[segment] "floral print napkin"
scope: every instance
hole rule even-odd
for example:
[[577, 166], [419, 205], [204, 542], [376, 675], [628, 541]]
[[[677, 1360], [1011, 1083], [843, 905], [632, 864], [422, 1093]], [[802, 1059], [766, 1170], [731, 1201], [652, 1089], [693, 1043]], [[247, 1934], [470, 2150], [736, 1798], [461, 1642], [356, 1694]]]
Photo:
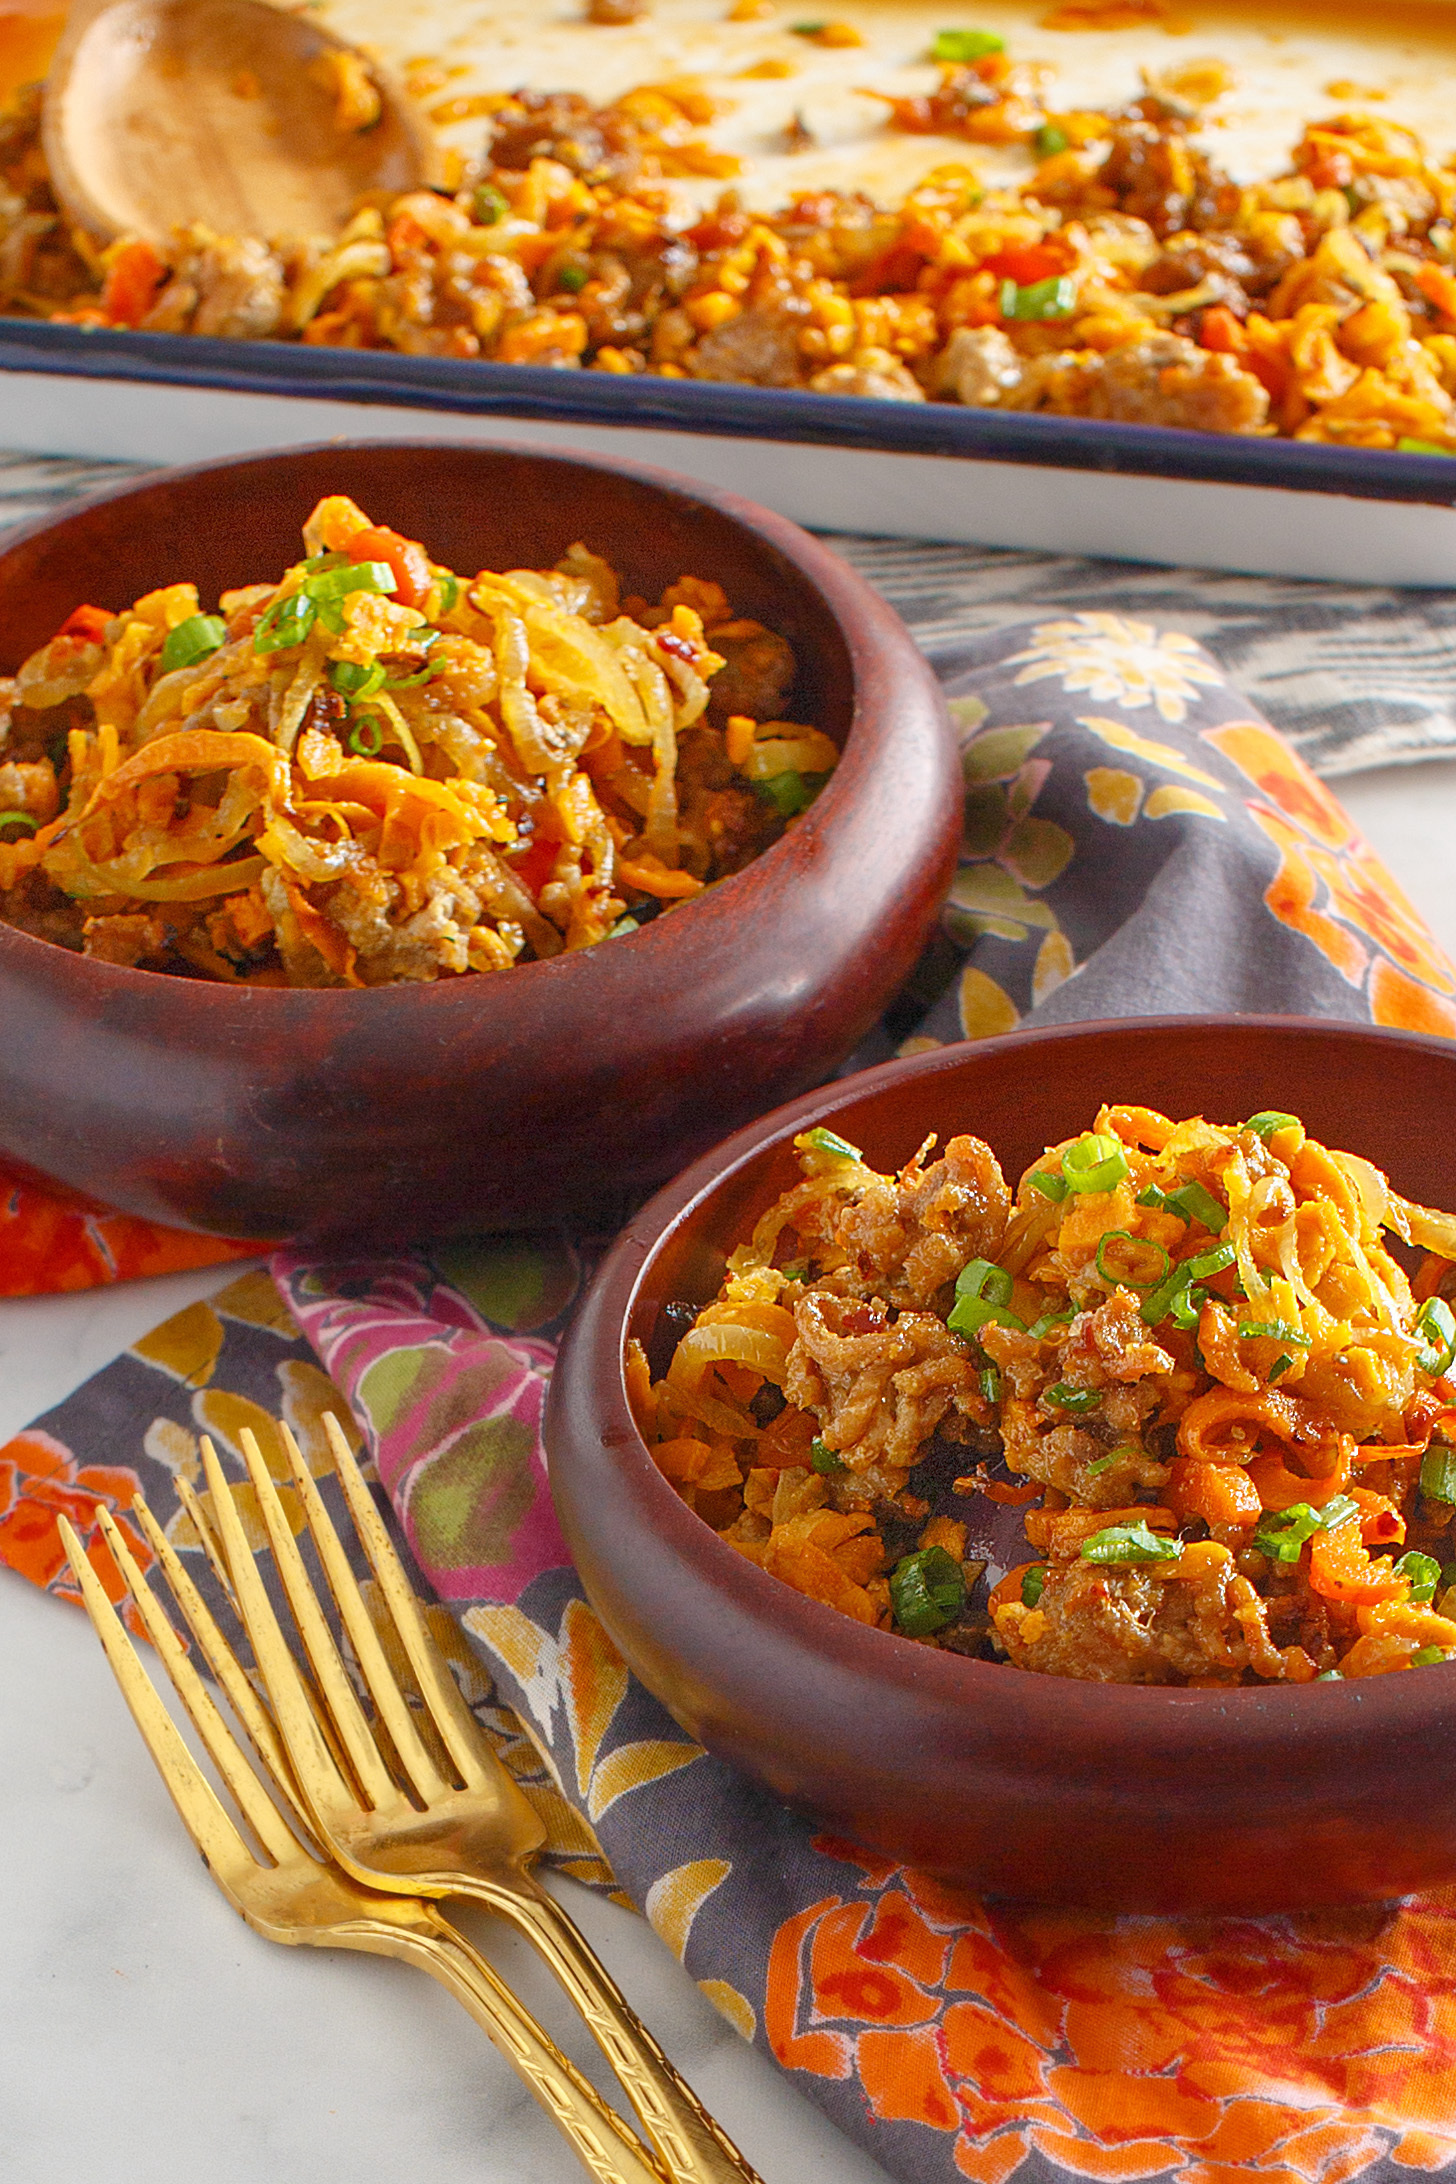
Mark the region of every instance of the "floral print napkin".
[[[1067, 2178], [1363, 2184], [1456, 2164], [1456, 1891], [1396, 1905], [1273, 1918], [1122, 1918], [993, 1904], [818, 1832], [692, 1743], [628, 1672], [584, 1600], [554, 1522], [540, 1444], [540, 1415], [556, 1343], [592, 1261], [591, 1240], [545, 1237], [468, 1241], [383, 1261], [282, 1256], [164, 1324], [0, 1452], [0, 1559], [58, 1594], [71, 1595], [54, 1519], [68, 1513], [113, 1592], [120, 1590], [93, 1516], [143, 1487], [182, 1550], [198, 1550], [172, 1482], [199, 1476], [197, 1435], [212, 1434], [249, 1527], [260, 1528], [238, 1454], [238, 1433], [254, 1425], [280, 1471], [271, 1419], [287, 1417], [328, 1494], [335, 1493], [321, 1415], [332, 1409], [371, 1461], [466, 1692], [546, 1818], [557, 1864], [641, 1907], [728, 2019], [894, 2174], [916, 2184], [1060, 2184]], [[1456, 1036], [1456, 973], [1331, 796], [1190, 640], [1090, 611], [1003, 631], [965, 647], [946, 675], [965, 755], [966, 845], [938, 940], [860, 1061], [1036, 1022], [1181, 1009], [1251, 1009], [1343, 1017]]]

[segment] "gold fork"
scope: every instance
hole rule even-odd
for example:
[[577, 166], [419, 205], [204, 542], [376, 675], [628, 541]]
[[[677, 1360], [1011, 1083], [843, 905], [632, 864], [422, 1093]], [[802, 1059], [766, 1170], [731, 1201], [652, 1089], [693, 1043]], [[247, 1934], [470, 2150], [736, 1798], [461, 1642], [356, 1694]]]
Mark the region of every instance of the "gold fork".
[[[445, 1760], [442, 1768], [420, 1733], [319, 1492], [286, 1425], [278, 1428], [310, 1532], [377, 1720], [372, 1724], [358, 1701], [256, 1440], [246, 1429], [239, 1437], [279, 1574], [313, 1676], [311, 1695], [278, 1625], [215, 1451], [205, 1437], [201, 1445], [211, 1501], [211, 1525], [203, 1543], [220, 1555], [298, 1787], [317, 1837], [344, 1869], [365, 1886], [432, 1898], [471, 1896], [505, 1917], [534, 1944], [580, 2011], [631, 2101], [673, 2184], [762, 2184], [677, 2072], [567, 1915], [528, 1870], [544, 1841], [544, 1829], [464, 1703], [336, 1419], [324, 1417], [346, 1502]], [[404, 1787], [381, 1750], [381, 1731]]]
[[[113, 1522], [98, 1510], [105, 1536], [165, 1669], [262, 1856], [249, 1847], [182, 1739], [66, 1518], [59, 1530], [85, 1604], [130, 1710], [188, 1832], [225, 1896], [253, 1929], [272, 1941], [393, 1957], [426, 1970], [472, 2014], [563, 2133], [598, 2184], [664, 2184], [644, 2148], [543, 2031], [485, 1961], [432, 1906], [416, 1897], [368, 1890], [315, 1854], [306, 1818], [296, 1803], [272, 1724], [194, 1587], [168, 1548], [168, 1573], [181, 1609], [293, 1819], [291, 1828], [227, 1725]], [[148, 1536], [161, 1536], [147, 1511]]]

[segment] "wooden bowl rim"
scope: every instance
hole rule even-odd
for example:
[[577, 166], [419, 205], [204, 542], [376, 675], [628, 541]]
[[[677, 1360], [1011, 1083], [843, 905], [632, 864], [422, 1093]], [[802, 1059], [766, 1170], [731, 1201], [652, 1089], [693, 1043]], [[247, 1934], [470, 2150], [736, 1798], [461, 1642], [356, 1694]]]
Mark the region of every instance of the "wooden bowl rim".
[[[843, 1675], [911, 1695], [932, 1707], [1012, 1696], [1003, 1679], [1019, 1673], [1002, 1664], [965, 1659], [859, 1623], [791, 1589], [730, 1548], [681, 1501], [656, 1466], [632, 1415], [625, 1384], [625, 1345], [643, 1288], [659, 1251], [735, 1175], [769, 1149], [808, 1127], [833, 1123], [843, 1109], [899, 1083], [955, 1073], [978, 1055], [1066, 1047], [1127, 1031], [1176, 1037], [1190, 1029], [1346, 1038], [1359, 1047], [1445, 1056], [1456, 1073], [1456, 1047], [1442, 1037], [1332, 1019], [1277, 1015], [1174, 1014], [1034, 1027], [884, 1063], [811, 1092], [744, 1127], [655, 1195], [630, 1222], [593, 1279], [602, 1303], [602, 1331], [591, 1361], [603, 1364], [607, 1340], [615, 1347], [615, 1371], [600, 1382], [600, 1442], [613, 1466], [623, 1466], [634, 1501], [651, 1509], [658, 1545], [694, 1568], [736, 1614], [778, 1629], [789, 1643], [817, 1655]], [[1425, 1724], [1441, 1687], [1398, 1675], [1316, 1687], [1280, 1683], [1219, 1690], [1109, 1684], [1021, 1672], [1016, 1690], [1018, 1708], [1045, 1717], [1042, 1734], [1087, 1740], [1089, 1709], [1126, 1752], [1168, 1763], [1172, 1741], [1203, 1750], [1218, 1718], [1237, 1707], [1239, 1736], [1275, 1752], [1300, 1732], [1345, 1737], [1357, 1726], [1352, 1710], [1378, 1704], [1389, 1726]]]
[[[163, 482], [202, 480], [222, 473], [310, 456], [416, 450], [467, 458], [476, 453], [522, 457], [565, 469], [587, 469], [619, 476], [679, 499], [711, 508], [793, 564], [821, 597], [845, 647], [850, 667], [851, 704], [841, 760], [819, 796], [797, 822], [793, 835], [812, 842], [831, 828], [876, 758], [865, 730], [864, 685], [872, 660], [892, 661], [896, 681], [917, 680], [926, 696], [941, 694], [928, 666], [895, 610], [852, 567], [791, 519], [728, 489], [697, 481], [661, 466], [533, 442], [452, 440], [422, 436], [396, 440], [365, 437], [282, 446], [214, 461], [163, 467], [87, 493], [0, 539], [0, 566], [13, 551], [103, 506], [145, 493]], [[153, 994], [160, 980], [214, 1010], [264, 1009], [276, 1014], [294, 1011], [436, 1007], [475, 992], [482, 978], [400, 982], [362, 989], [245, 987], [97, 961], [0, 921], [0, 966], [9, 952], [16, 966], [53, 964], [57, 976]], [[788, 833], [737, 873], [717, 882], [705, 897], [719, 909], [749, 908], [759, 872], [791, 844]], [[511, 967], [488, 980], [528, 974], [574, 977], [592, 953], [589, 948]], [[615, 944], [659, 951], [672, 944], [656, 935], [699, 906], [691, 901]]]

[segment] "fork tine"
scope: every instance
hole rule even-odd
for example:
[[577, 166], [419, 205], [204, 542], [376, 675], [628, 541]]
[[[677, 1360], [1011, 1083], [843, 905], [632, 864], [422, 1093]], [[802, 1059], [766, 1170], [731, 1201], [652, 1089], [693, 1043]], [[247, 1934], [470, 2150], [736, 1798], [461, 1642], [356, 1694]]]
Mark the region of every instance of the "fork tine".
[[333, 1523], [289, 1426], [281, 1423], [279, 1431], [325, 1576], [352, 1644], [359, 1670], [406, 1774], [425, 1803], [437, 1801], [454, 1786], [445, 1782], [421, 1739], [407, 1703], [382, 1646]]
[[480, 1788], [490, 1777], [482, 1759], [483, 1733], [465, 1703], [424, 1618], [423, 1612], [340, 1425], [332, 1412], [323, 1413], [323, 1424], [333, 1449], [339, 1481], [356, 1528], [392, 1616], [422, 1698], [464, 1786]]
[[178, 1474], [174, 1483], [179, 1500], [197, 1532], [211, 1569], [230, 1607], [237, 1613], [237, 1602], [231, 1578], [213, 1522], [191, 1482]]
[[[293, 1775], [308, 1802], [330, 1803], [343, 1793], [353, 1802], [357, 1794], [341, 1773], [280, 1628], [247, 1541], [233, 1497], [210, 1439], [203, 1435], [200, 1445], [222, 1548], [238, 1599], [240, 1617], [271, 1701], [279, 1735], [291, 1758]], [[296, 1560], [296, 1548], [281, 1509], [275, 1509], [276, 1522]], [[378, 1756], [366, 1734], [370, 1772], [383, 1772]], [[266, 1523], [268, 1514], [267, 1502], [262, 1503]], [[277, 1560], [277, 1541], [270, 1527]]]
[[149, 1678], [67, 1518], [59, 1518], [59, 1533], [85, 1606], [124, 1697], [182, 1821], [212, 1873], [236, 1904], [236, 1887], [257, 1864], [232, 1821], [193, 1758]]
[[189, 1659], [181, 1642], [126, 1545], [109, 1512], [97, 1508], [99, 1525], [138, 1609], [152, 1643], [224, 1783], [268, 1858], [278, 1863], [296, 1853], [297, 1843]]
[[332, 1729], [367, 1800], [376, 1807], [398, 1793], [359, 1702], [254, 1434], [243, 1428], [238, 1440], [259, 1504], [277, 1569], [328, 1726]]
[[178, 1606], [215, 1677], [263, 1763], [305, 1827], [308, 1823], [293, 1793], [289, 1762], [272, 1720], [183, 1565], [142, 1496], [133, 1498], [131, 1509], [154, 1552]]

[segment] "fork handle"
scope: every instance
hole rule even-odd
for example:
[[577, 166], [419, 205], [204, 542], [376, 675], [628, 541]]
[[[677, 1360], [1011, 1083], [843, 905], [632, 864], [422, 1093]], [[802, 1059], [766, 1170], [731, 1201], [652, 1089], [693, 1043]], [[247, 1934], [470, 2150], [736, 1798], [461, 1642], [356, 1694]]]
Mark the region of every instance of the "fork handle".
[[672, 2184], [763, 2184], [761, 2179], [696, 2096], [633, 2009], [569, 1915], [530, 1874], [518, 1871], [513, 1885], [485, 1877], [452, 1879], [452, 1892], [473, 1897], [510, 1921], [537, 1949], [581, 2013], [647, 2131]]
[[590, 2175], [601, 2184], [663, 2184], [662, 2173], [639, 2142], [499, 1978], [487, 1961], [441, 1917], [436, 1935], [375, 1928], [367, 1947], [370, 1952], [395, 1956], [426, 1971], [468, 2010], [564, 2135]]

